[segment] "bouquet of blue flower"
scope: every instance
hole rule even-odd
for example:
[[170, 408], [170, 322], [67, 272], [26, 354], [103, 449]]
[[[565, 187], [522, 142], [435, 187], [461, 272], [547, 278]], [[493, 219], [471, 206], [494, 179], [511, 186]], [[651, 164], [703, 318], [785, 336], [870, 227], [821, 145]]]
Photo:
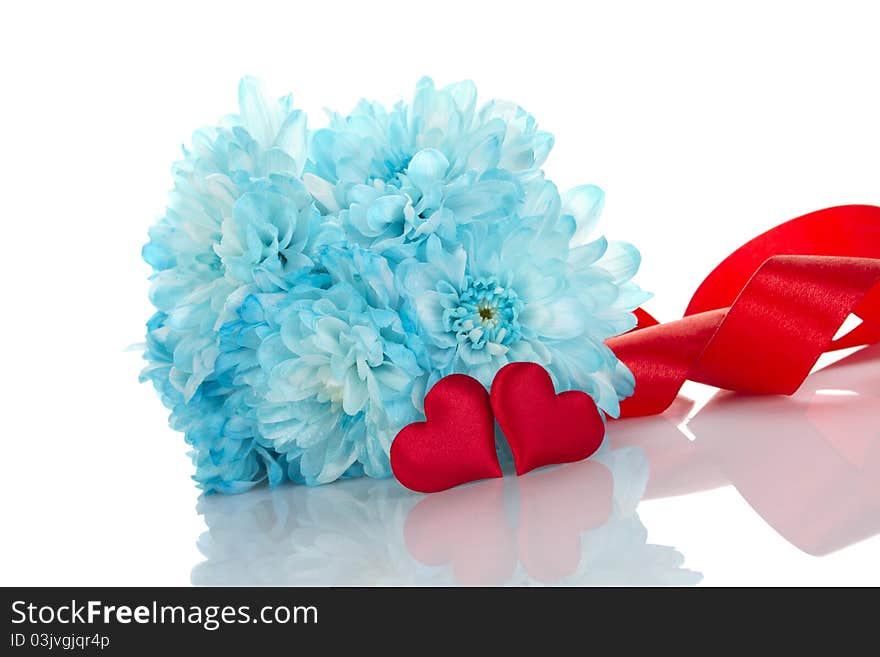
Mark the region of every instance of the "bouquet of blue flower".
[[142, 256], [153, 269], [150, 299], [157, 310], [148, 322], [145, 379], [150, 380], [171, 412], [170, 424], [191, 444], [197, 484], [207, 492], [239, 493], [263, 481], [273, 485], [288, 480], [311, 485], [357, 476], [390, 477], [389, 450], [399, 429], [423, 418], [424, 395], [438, 380], [451, 373], [466, 373], [488, 386], [498, 369], [513, 361], [539, 362], [551, 373], [557, 390], [582, 389], [611, 417], [634, 388], [633, 376], [603, 342], [637, 324], [632, 311], [649, 296], [631, 281], [641, 259], [632, 245], [592, 237], [603, 202], [602, 190], [587, 184], [561, 194], [541, 169], [554, 141], [526, 111], [510, 102], [492, 101], [477, 108], [475, 85], [465, 81], [438, 90], [430, 79], [419, 81], [411, 104], [390, 108], [363, 101], [347, 116], [331, 115], [328, 127], [312, 132], [289, 96], [272, 101], [250, 77], [239, 84], [239, 112], [195, 133], [183, 159], [173, 165], [174, 185], [165, 214], [152, 228]]

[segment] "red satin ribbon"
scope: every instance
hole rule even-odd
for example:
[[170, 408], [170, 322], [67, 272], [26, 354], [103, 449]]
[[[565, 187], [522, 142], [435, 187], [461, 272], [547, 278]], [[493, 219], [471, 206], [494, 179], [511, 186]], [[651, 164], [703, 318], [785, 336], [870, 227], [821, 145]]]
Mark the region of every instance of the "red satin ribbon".
[[[621, 418], [661, 413], [668, 408], [687, 379], [726, 389], [760, 394], [792, 394], [799, 387], [823, 352], [880, 342], [880, 206], [852, 205], [820, 210], [786, 222], [754, 238], [727, 257], [698, 287], [682, 319], [662, 324], [640, 308], [636, 312], [640, 325], [629, 333], [610, 339], [607, 344], [635, 375], [635, 394], [621, 404]], [[862, 318], [862, 323], [840, 339], [833, 338], [850, 313]]]

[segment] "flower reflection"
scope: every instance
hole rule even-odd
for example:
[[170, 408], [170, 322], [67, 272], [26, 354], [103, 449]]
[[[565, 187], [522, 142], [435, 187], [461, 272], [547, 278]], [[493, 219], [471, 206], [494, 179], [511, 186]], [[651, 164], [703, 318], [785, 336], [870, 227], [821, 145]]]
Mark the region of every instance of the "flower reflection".
[[193, 569], [192, 582], [199, 585], [526, 585], [657, 584], [687, 585], [699, 582], [700, 574], [682, 568], [683, 557], [674, 548], [647, 544], [647, 532], [635, 511], [648, 477], [647, 459], [639, 448], [608, 450], [591, 460], [541, 470], [522, 477], [487, 481], [428, 496], [412, 494], [393, 480], [353, 480], [318, 488], [286, 487], [256, 491], [240, 496], [202, 498], [198, 507], [209, 527], [197, 544], [206, 559]]

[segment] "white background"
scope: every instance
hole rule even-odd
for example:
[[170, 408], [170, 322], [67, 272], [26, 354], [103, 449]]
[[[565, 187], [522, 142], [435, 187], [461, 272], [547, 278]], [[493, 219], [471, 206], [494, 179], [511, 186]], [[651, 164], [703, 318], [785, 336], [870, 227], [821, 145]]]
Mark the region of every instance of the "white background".
[[[123, 349], [140, 340], [149, 315], [147, 268], [138, 255], [149, 225], [162, 213], [172, 164], [192, 130], [236, 109], [236, 83], [241, 74], [261, 76], [278, 95], [289, 92], [320, 126], [323, 106], [347, 112], [362, 95], [388, 103], [409, 96], [418, 78], [427, 73], [443, 84], [469, 77], [476, 82], [483, 98], [508, 97], [525, 106], [557, 140], [546, 169], [561, 188], [591, 182], [607, 191], [604, 233], [635, 242], [644, 255], [639, 282], [657, 295], [646, 307], [664, 320], [679, 316], [696, 285], [723, 256], [755, 234], [800, 214], [830, 205], [880, 202], [880, 13], [872, 2], [502, 2], [375, 2], [328, 2], [6, 3], [0, 11], [2, 238], [2, 324], [2, 454], [0, 584], [186, 584], [199, 555], [194, 542], [203, 529], [182, 438], [166, 427], [166, 414], [149, 386], [137, 384], [140, 356]], [[677, 547], [708, 584], [877, 583], [878, 540], [870, 540], [824, 558], [808, 557], [777, 535], [729, 486], [713, 492], [645, 503], [639, 509], [651, 541]]]

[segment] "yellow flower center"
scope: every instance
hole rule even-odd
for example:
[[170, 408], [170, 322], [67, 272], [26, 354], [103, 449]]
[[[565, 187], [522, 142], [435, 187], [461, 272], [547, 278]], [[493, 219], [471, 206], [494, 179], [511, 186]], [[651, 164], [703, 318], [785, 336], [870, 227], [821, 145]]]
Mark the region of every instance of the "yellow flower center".
[[492, 322], [496, 321], [497, 309], [485, 303], [481, 303], [478, 307], [478, 312], [480, 319], [484, 322]]

